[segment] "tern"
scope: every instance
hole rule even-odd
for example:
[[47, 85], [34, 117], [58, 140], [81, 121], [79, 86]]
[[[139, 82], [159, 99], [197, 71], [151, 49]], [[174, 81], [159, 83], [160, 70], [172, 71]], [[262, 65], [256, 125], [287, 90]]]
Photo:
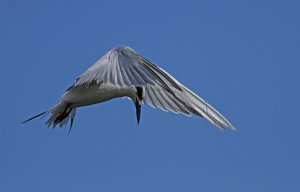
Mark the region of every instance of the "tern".
[[131, 48], [127, 46], [118, 46], [109, 51], [93, 65], [77, 78], [73, 85], [67, 89], [56, 105], [39, 114], [34, 116], [23, 122], [25, 123], [38, 117], [50, 114], [50, 117], [46, 123], [47, 126], [55, 128], [58, 124], [61, 127], [65, 125], [70, 121], [70, 131], [73, 124], [77, 108], [80, 107], [108, 101], [115, 98], [126, 97], [132, 100], [135, 106], [137, 122], [139, 125], [141, 114], [141, 108], [142, 104], [147, 104], [152, 107], [176, 113], [180, 113], [188, 116], [195, 115], [206, 119], [221, 130], [228, 128], [235, 131], [234, 126], [220, 113], [203, 99], [182, 84], [167, 72], [154, 64], [139, 54]]

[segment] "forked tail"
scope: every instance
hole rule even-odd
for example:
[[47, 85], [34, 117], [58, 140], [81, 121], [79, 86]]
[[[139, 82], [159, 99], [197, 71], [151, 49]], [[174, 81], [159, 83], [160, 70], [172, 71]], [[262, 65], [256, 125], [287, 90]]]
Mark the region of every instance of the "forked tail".
[[22, 123], [22, 124], [32, 120], [36, 118], [41, 116], [43, 117], [49, 114], [51, 114], [50, 118], [48, 119], [46, 123], [48, 127], [51, 127], [51, 125], [54, 129], [58, 124], [60, 128], [61, 127], [68, 124], [68, 123], [70, 119], [70, 127], [69, 131], [71, 130], [74, 120], [76, 112], [76, 108], [71, 108], [69, 103], [61, 102], [58, 103], [58, 104], [45, 111], [30, 118], [23, 122]]

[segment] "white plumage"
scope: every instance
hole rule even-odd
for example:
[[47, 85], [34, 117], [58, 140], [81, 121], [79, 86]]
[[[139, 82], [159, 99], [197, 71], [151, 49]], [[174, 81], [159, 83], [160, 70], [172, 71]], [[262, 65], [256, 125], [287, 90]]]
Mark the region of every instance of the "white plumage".
[[67, 89], [57, 105], [25, 121], [29, 121], [39, 116], [51, 113], [51, 116], [46, 124], [54, 127], [57, 125], [62, 126], [67, 124], [70, 118], [72, 126], [76, 111], [76, 108], [83, 106], [104, 102], [114, 98], [123, 97], [129, 97], [135, 104], [138, 123], [139, 123], [141, 106], [143, 103], [148, 104], [153, 107], [168, 111], [190, 115], [194, 114], [198, 116], [203, 117], [222, 130], [226, 127], [235, 130], [228, 120], [209, 104], [197, 95], [180, 83], [168, 73], [147, 60], [132, 49], [125, 46], [120, 46], [112, 49], [81, 75], [77, 78], [75, 82], [71, 87]]

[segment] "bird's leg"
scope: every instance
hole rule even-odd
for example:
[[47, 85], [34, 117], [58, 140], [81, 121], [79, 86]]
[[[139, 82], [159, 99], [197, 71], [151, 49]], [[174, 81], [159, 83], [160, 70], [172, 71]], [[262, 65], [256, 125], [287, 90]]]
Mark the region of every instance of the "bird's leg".
[[136, 87], [136, 90], [137, 96], [134, 102], [135, 104], [136, 110], [136, 114], [138, 125], [140, 121], [141, 110], [141, 106], [143, 97], [143, 88], [141, 87]]

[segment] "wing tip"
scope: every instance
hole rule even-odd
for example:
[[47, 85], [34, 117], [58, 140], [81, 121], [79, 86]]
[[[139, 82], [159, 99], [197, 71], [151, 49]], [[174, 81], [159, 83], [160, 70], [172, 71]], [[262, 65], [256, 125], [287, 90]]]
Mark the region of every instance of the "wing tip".
[[[225, 125], [227, 128], [234, 132], [237, 132], [237, 129], [235, 127], [230, 124], [231, 125]], [[225, 131], [225, 130], [224, 126], [221, 127], [217, 126], [221, 131]]]
[[233, 126], [232, 125], [228, 127], [232, 130], [232, 131], [237, 132], [237, 129]]
[[226, 128], [227, 128], [233, 131], [233, 132], [237, 132], [237, 130], [232, 124], [227, 121], [226, 122], [226, 123], [221, 122], [217, 121], [214, 119], [212, 120], [208, 119], [212, 124], [213, 122], [213, 126], [214, 125], [220, 130], [224, 132]]

